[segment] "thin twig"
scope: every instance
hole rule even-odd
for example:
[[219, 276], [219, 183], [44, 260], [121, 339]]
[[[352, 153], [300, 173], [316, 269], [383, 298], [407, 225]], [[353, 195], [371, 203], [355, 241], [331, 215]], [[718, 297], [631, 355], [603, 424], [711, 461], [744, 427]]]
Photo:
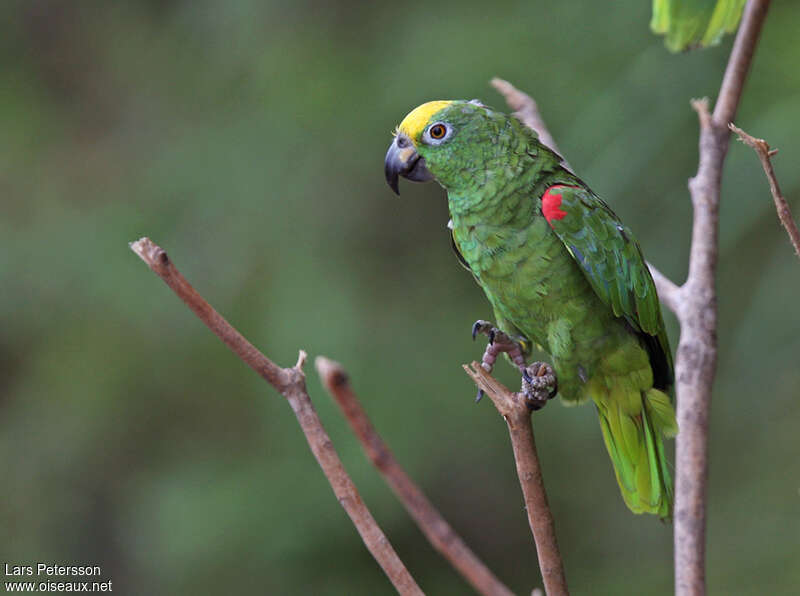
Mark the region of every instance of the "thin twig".
[[768, 181], [778, 216], [788, 235], [798, 257], [800, 257], [800, 233], [792, 215], [789, 205], [782, 193], [771, 162], [771, 157], [776, 154], [778, 150], [771, 150], [769, 144], [763, 139], [755, 138], [730, 122], [729, 128], [738, 135], [738, 139], [754, 149], [761, 163]]
[[403, 469], [371, 423], [358, 398], [351, 387], [347, 374], [339, 363], [324, 357], [316, 357], [315, 364], [323, 384], [339, 405], [352, 430], [361, 443], [367, 456], [380, 473], [429, 541], [478, 592], [488, 596], [513, 596], [511, 592], [468, 547]]
[[304, 373], [302, 369], [306, 356], [304, 351], [300, 351], [297, 364], [291, 368], [281, 368], [265, 356], [213, 309], [189, 283], [172, 263], [165, 251], [155, 244], [147, 237], [130, 244], [130, 248], [149, 266], [200, 319], [213, 332], [238, 356], [284, 396], [291, 406], [313, 453], [327, 478], [337, 498], [356, 527], [369, 551], [382, 568], [399, 593], [413, 595], [423, 594], [367, 508], [343, 466], [314, 408], [306, 389]]
[[569, 594], [563, 564], [556, 537], [554, 521], [548, 504], [531, 423], [531, 413], [522, 395], [513, 393], [495, 379], [477, 362], [472, 362], [471, 366], [463, 365], [464, 370], [473, 380], [490, 398], [507, 423], [515, 458], [518, 476], [523, 493], [529, 522], [536, 545], [538, 559], [546, 593], [550, 596], [559, 596]]

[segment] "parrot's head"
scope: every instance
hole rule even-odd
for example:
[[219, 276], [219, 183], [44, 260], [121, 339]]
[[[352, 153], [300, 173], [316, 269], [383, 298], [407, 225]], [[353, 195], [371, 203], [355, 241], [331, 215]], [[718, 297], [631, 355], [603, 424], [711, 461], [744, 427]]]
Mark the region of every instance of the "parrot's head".
[[385, 172], [386, 182], [399, 195], [398, 177], [402, 176], [413, 181], [423, 182], [435, 179], [449, 191], [474, 185], [484, 178], [490, 162], [503, 153], [504, 147], [498, 141], [508, 134], [508, 116], [494, 111], [475, 100], [439, 100], [425, 103], [412, 110], [397, 127], [394, 139], [387, 152], [385, 160]]

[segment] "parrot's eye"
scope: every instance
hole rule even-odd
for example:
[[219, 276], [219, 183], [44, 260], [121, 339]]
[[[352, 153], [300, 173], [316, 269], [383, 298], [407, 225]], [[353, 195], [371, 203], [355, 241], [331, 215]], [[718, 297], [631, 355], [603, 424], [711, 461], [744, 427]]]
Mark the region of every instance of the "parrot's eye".
[[431, 125], [425, 132], [422, 141], [431, 145], [437, 145], [442, 143], [449, 137], [453, 130], [448, 125], [439, 122]]
[[438, 140], [442, 139], [446, 134], [446, 127], [441, 124], [435, 124], [429, 131], [431, 138]]

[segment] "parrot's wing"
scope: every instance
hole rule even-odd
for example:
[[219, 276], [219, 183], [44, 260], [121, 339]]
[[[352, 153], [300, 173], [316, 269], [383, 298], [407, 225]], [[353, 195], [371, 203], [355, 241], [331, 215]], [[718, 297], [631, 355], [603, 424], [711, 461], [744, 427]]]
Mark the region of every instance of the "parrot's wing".
[[639, 246], [631, 232], [605, 203], [586, 188], [567, 185], [555, 185], [548, 188], [542, 196], [542, 212], [551, 227], [581, 268], [598, 297], [611, 308], [615, 316], [624, 318], [641, 339], [649, 353], [654, 375], [654, 387], [668, 389], [674, 381], [673, 364], [656, 288]]

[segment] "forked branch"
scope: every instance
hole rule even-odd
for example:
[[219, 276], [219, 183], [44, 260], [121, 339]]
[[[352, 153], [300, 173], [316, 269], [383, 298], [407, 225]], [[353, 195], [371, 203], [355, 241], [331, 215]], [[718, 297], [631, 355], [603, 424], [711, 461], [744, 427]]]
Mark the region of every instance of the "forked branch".
[[291, 406], [313, 453], [327, 478], [338, 500], [349, 516], [372, 555], [382, 568], [399, 593], [417, 596], [423, 593], [398, 556], [362, 500], [355, 486], [343, 466], [314, 408], [306, 389], [304, 373], [302, 369], [306, 356], [304, 351], [300, 351], [297, 364], [290, 368], [281, 368], [265, 356], [223, 318], [189, 283], [173, 264], [164, 250], [146, 237], [130, 244], [130, 248], [147, 264], [200, 319], [215, 334], [244, 362], [253, 369], [285, 397]]
[[676, 471], [674, 515], [675, 589], [679, 596], [699, 596], [705, 593], [705, 547], [707, 503], [708, 443], [710, 409], [717, 357], [717, 312], [716, 275], [719, 246], [718, 229], [722, 172], [730, 137], [728, 125], [735, 116], [770, 0], [748, 0], [733, 46], [713, 112], [709, 114], [708, 101], [697, 101], [692, 104], [698, 114], [700, 126], [698, 173], [688, 182], [693, 206], [693, 222], [688, 275], [681, 293], [683, 299], [679, 315], [681, 330], [675, 365], [678, 426], [680, 430], [676, 439]]

